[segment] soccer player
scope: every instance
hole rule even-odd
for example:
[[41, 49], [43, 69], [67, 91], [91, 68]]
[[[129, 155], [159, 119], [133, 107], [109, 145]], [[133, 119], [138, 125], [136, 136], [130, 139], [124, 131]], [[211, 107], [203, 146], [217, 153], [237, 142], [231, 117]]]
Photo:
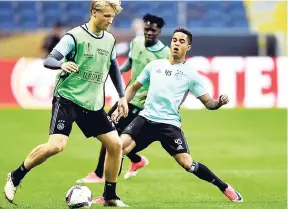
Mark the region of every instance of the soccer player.
[[[50, 134], [48, 142], [37, 146], [28, 156], [19, 168], [9, 173], [4, 190], [7, 200], [13, 202], [17, 188], [24, 177], [31, 169], [39, 165], [45, 161], [50, 157], [59, 153], [65, 148], [71, 131], [73, 122], [76, 122], [86, 137], [95, 137], [102, 142], [107, 150], [106, 164], [105, 169], [105, 206], [109, 206], [128, 207], [116, 196], [116, 186], [117, 178], [120, 167], [122, 152], [122, 143], [114, 125], [107, 115], [103, 108], [105, 103], [104, 96], [104, 85], [109, 73], [118, 92], [120, 99], [117, 106], [124, 111], [126, 116], [128, 115], [128, 105], [124, 95], [124, 88], [122, 84], [121, 76], [116, 59], [115, 44], [115, 37], [107, 31], [116, 14], [120, 13], [122, 9], [120, 2], [113, 0], [92, 0], [90, 7], [90, 21], [69, 31], [60, 41], [44, 62], [44, 66], [51, 69], [62, 69], [55, 87], [52, 110], [52, 116], [50, 126]], [[65, 62], [61, 61], [65, 56]]]
[[[164, 20], [160, 17], [154, 16], [156, 15], [147, 14], [143, 16], [144, 28], [144, 36], [139, 36], [133, 39], [130, 45], [129, 57], [121, 67], [120, 70], [121, 72], [125, 72], [129, 71], [132, 66], [132, 77], [128, 85], [128, 86], [132, 85], [144, 68], [146, 64], [153, 60], [157, 59], [168, 58], [170, 52], [169, 47], [165, 46], [159, 39], [159, 36], [162, 28], [165, 24]], [[133, 120], [143, 108], [146, 97], [148, 90], [149, 85], [147, 84], [142, 87], [128, 105], [129, 109], [128, 117], [122, 119], [116, 124], [116, 128], [119, 134], [121, 134], [125, 127], [133, 121]], [[85, 177], [75, 182], [79, 183], [98, 183], [104, 181], [103, 174], [104, 162], [105, 158], [106, 150], [104, 146], [102, 146], [101, 149], [97, 167], [96, 167], [95, 171], [89, 174]], [[144, 156], [140, 156], [132, 151], [126, 156], [131, 160], [130, 167], [124, 177], [126, 179], [136, 175], [138, 170], [142, 168], [148, 164], [148, 160]], [[114, 111], [117, 107], [117, 102], [111, 109], [108, 114], [110, 116]]]
[[[132, 99], [139, 89], [144, 85], [150, 82], [150, 86], [144, 108], [134, 120], [126, 127], [121, 136], [123, 143], [123, 152], [127, 154], [134, 148], [135, 151], [140, 151], [146, 148], [154, 141], [160, 141], [162, 146], [186, 171], [195, 175], [199, 178], [216, 186], [233, 202], [243, 202], [242, 196], [228, 184], [224, 182], [220, 179], [202, 163], [198, 162], [191, 157], [188, 146], [181, 128], [181, 121], [179, 113], [179, 107], [190, 90], [204, 105], [208, 110], [215, 110], [228, 103], [228, 97], [225, 95], [221, 95], [218, 100], [213, 100], [206, 91], [202, 83], [200, 74], [191, 69], [191, 65], [185, 62], [186, 53], [191, 49], [192, 35], [189, 31], [183, 28], [179, 28], [174, 31], [170, 47], [171, 53], [169, 59], [163, 59], [155, 60], [149, 63], [138, 77], [135, 82], [126, 89], [125, 95], [128, 102]], [[117, 116], [117, 113], [113, 113], [112, 119], [117, 121], [121, 114]]]

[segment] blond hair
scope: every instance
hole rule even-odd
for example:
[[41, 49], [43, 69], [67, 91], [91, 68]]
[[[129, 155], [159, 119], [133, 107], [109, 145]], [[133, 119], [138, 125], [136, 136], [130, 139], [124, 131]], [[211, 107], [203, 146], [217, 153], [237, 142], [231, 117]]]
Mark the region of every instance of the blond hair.
[[92, 0], [90, 6], [90, 11], [91, 15], [93, 10], [94, 10], [98, 11], [103, 9], [104, 7], [108, 5], [112, 7], [117, 15], [118, 14], [124, 9], [121, 6], [121, 0]]

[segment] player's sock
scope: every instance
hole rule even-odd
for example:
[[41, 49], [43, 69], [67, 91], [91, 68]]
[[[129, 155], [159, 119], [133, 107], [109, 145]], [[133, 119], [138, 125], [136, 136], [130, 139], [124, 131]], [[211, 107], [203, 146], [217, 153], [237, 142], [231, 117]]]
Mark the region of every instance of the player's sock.
[[192, 173], [198, 177], [199, 178], [206, 181], [211, 183], [218, 187], [222, 192], [228, 187], [228, 185], [222, 181], [210, 170], [204, 165], [200, 163], [193, 161], [193, 163], [190, 169], [186, 170], [191, 173]]
[[97, 167], [95, 170], [95, 174], [99, 177], [101, 178], [103, 177], [104, 169], [105, 157], [106, 153], [106, 149], [103, 145], [101, 148], [99, 157]]
[[120, 165], [120, 169], [118, 175], [119, 177], [122, 171], [123, 163], [125, 156], [126, 155], [122, 155], [121, 164]]
[[116, 182], [111, 182], [105, 181], [105, 186], [103, 195], [105, 199], [105, 200], [118, 199], [119, 199], [116, 194]]
[[141, 161], [141, 157], [135, 153], [131, 152], [127, 154], [127, 157], [132, 161], [130, 162], [137, 163]]
[[12, 180], [12, 181], [14, 185], [14, 186], [18, 186], [19, 185], [21, 181], [30, 170], [26, 169], [24, 165], [24, 161], [17, 169], [11, 172]]

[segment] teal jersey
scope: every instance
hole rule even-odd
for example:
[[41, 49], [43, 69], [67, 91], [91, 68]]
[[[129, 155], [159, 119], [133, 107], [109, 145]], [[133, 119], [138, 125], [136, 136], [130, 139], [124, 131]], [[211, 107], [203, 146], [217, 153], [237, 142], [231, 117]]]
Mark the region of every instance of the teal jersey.
[[138, 76], [137, 81], [143, 85], [149, 83], [150, 85], [144, 108], [139, 114], [140, 115], [150, 120], [155, 122], [164, 123], [176, 126], [181, 128], [181, 119], [179, 114], [179, 110], [181, 105], [190, 91], [197, 97], [201, 96], [207, 93], [205, 89], [203, 84], [202, 77], [198, 72], [192, 69], [191, 64], [187, 64], [186, 62], [172, 65], [168, 59], [158, 59], [160, 60], [155, 60], [146, 65], [142, 73]]

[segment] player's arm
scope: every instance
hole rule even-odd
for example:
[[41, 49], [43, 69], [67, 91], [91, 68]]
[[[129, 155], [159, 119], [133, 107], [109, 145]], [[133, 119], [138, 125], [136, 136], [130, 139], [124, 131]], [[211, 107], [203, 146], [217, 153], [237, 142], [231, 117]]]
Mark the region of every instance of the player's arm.
[[193, 72], [192, 77], [191, 81], [190, 79], [189, 89], [192, 91], [196, 98], [198, 98], [204, 105], [207, 109], [212, 110], [216, 110], [218, 109], [229, 102], [228, 96], [226, 95], [221, 95], [218, 100], [216, 100], [212, 99], [205, 89], [204, 86], [202, 78], [200, 75]]
[[130, 70], [131, 70], [132, 64], [132, 58], [129, 57], [125, 62], [121, 65], [120, 70], [121, 73], [126, 72]]
[[[139, 88], [143, 85], [136, 80], [133, 84], [128, 87], [125, 92], [125, 97], [122, 97], [126, 100], [125, 101], [129, 103], [132, 100], [136, 93]], [[125, 116], [124, 111], [120, 108], [119, 107], [119, 102], [118, 104], [118, 108], [112, 113], [111, 118], [114, 122], [116, 125], [123, 116], [125, 117], [128, 116], [128, 111], [126, 115], [127, 116]]]
[[132, 50], [133, 41], [131, 41], [130, 46], [130, 50], [128, 55], [128, 59], [122, 64], [124, 65], [121, 65], [120, 70], [121, 73], [126, 72], [130, 70], [131, 70], [132, 64], [132, 58], [131, 54], [132, 54], [131, 50]]
[[[150, 78], [150, 66], [149, 64], [145, 66], [145, 67], [139, 76], [138, 76], [136, 81], [126, 89], [125, 93], [125, 97], [128, 103], [132, 100], [138, 90], [139, 89], [147, 82], [149, 82]], [[118, 112], [114, 111], [111, 118], [115, 123], [119, 123], [118, 122], [123, 115], [124, 115], [122, 111], [119, 111], [119, 106], [118, 108]]]
[[125, 92], [125, 95], [127, 102], [130, 102], [133, 98], [138, 90], [139, 89], [143, 86], [142, 85], [137, 79], [133, 84], [128, 87]]
[[111, 62], [109, 72], [110, 77], [118, 93], [119, 97], [118, 106], [117, 110], [122, 113], [124, 117], [127, 117], [128, 115], [128, 110], [129, 112], [127, 101], [125, 97], [124, 89], [120, 72], [118, 64], [116, 57], [116, 50], [114, 45], [111, 56]]
[[121, 76], [119, 69], [118, 63], [116, 59], [112, 59], [114, 60], [111, 60], [110, 71], [109, 69], [109, 74], [114, 85], [118, 93], [120, 99], [121, 98], [125, 96], [124, 90], [125, 92]]
[[78, 71], [78, 67], [75, 63], [71, 62], [63, 62], [63, 58], [74, 50], [75, 46], [74, 39], [69, 35], [65, 35], [55, 47], [52, 51], [44, 61], [43, 63], [44, 67], [54, 70], [58, 70], [61, 69], [69, 73]]
[[54, 49], [52, 51], [44, 61], [43, 63], [44, 67], [54, 70], [58, 70], [61, 69], [61, 65], [63, 64], [62, 58], [63, 60], [64, 57], [61, 53]]
[[227, 95], [221, 95], [218, 100], [216, 100], [212, 99], [208, 93], [207, 93], [203, 95], [198, 97], [198, 98], [204, 105], [207, 109], [212, 110], [216, 110], [220, 108], [222, 106], [228, 103], [229, 101], [229, 99]]
[[150, 73], [152, 65], [153, 62], [151, 62], [147, 64], [141, 73], [137, 78], [135, 82], [126, 89], [125, 96], [128, 102], [130, 102], [133, 98], [138, 90], [139, 89], [145, 84], [149, 82], [150, 80]]

